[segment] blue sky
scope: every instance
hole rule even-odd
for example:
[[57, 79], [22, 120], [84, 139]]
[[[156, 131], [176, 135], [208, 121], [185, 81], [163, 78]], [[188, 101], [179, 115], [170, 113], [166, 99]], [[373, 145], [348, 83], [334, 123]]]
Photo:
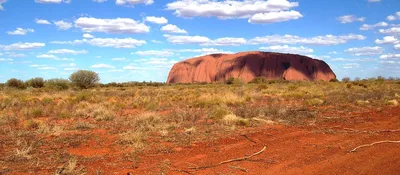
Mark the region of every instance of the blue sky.
[[166, 81], [170, 69], [174, 63], [191, 57], [214, 53], [231, 53], [255, 50], [301, 54], [326, 61], [331, 67], [340, 79], [344, 77], [359, 78], [375, 77], [381, 75], [387, 77], [400, 77], [400, 0], [353, 0], [349, 1], [281, 0], [22, 0], [0, 0], [0, 82], [4, 82], [11, 77], [26, 80], [33, 77], [54, 78], [68, 78], [71, 73], [79, 69], [87, 69], [99, 72], [102, 83], [132, 81]]

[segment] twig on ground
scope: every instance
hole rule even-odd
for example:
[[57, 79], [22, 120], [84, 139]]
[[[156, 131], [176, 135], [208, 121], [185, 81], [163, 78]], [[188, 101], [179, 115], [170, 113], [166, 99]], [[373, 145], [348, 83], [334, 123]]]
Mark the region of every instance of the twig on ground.
[[196, 167], [189, 167], [189, 169], [194, 169], [196, 170], [210, 168], [214, 167], [224, 164], [238, 161], [242, 161], [247, 160], [255, 156], [259, 155], [265, 151], [266, 147], [265, 145], [263, 148], [263, 149], [258, 152], [255, 153], [249, 156], [242, 157], [240, 158], [232, 159], [220, 162], [220, 163], [212, 165]]
[[251, 142], [256, 144], [256, 142], [254, 141], [246, 135], [241, 135]]
[[239, 166], [229, 166], [230, 168], [242, 171], [243, 172], [247, 172], [249, 171], [245, 168], [243, 168]]
[[358, 149], [365, 147], [367, 147], [372, 146], [376, 144], [389, 143], [400, 143], [400, 141], [393, 141], [385, 140], [387, 141], [382, 141], [374, 142], [370, 144], [367, 144], [358, 146], [355, 148], [351, 150], [350, 151], [350, 152], [354, 152]]

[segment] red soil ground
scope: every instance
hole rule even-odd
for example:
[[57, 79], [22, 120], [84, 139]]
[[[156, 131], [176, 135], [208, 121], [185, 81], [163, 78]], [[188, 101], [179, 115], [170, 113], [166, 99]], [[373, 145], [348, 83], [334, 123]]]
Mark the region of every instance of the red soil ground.
[[[357, 146], [385, 140], [400, 140], [400, 131], [386, 132], [384, 130], [400, 130], [400, 107], [360, 113], [351, 113], [335, 114], [327, 112], [324, 116], [339, 116], [338, 118], [327, 117], [325, 121], [312, 126], [295, 126], [269, 125], [237, 131], [237, 134], [211, 142], [197, 143], [187, 147], [176, 147], [171, 150], [161, 151], [154, 153], [145, 153], [141, 155], [139, 163], [133, 164], [131, 160], [122, 160], [117, 157], [127, 150], [119, 150], [118, 145], [113, 144], [113, 138], [103, 131], [96, 131], [107, 140], [99, 145], [94, 145], [93, 140], [76, 148], [68, 150], [70, 154], [88, 157], [104, 157], [96, 159], [89, 163], [82, 163], [86, 168], [88, 174], [95, 174], [99, 168], [103, 174], [158, 174], [162, 173], [167, 174], [400, 174], [400, 143], [384, 143], [361, 148], [354, 152], [348, 152]], [[223, 161], [250, 155], [261, 150], [266, 145], [266, 150], [261, 154], [249, 160], [224, 164], [216, 167], [199, 170], [193, 170], [188, 167], [212, 165]], [[166, 143], [165, 147], [173, 146]]]

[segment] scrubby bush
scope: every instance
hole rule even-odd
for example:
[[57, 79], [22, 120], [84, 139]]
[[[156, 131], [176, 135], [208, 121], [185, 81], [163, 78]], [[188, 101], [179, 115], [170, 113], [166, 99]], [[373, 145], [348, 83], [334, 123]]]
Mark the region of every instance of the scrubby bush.
[[248, 83], [253, 84], [259, 84], [266, 83], [269, 81], [264, 77], [256, 77]]
[[69, 77], [69, 79], [74, 85], [85, 89], [95, 86], [95, 84], [99, 82], [99, 77], [97, 73], [93, 71], [87, 70], [79, 70], [75, 72]]
[[351, 79], [348, 77], [344, 77], [343, 79], [342, 77], [342, 82], [346, 82], [344, 83], [350, 82]]
[[242, 80], [239, 78], [230, 77], [226, 80], [226, 84], [243, 84], [244, 83], [243, 80]]
[[26, 80], [26, 85], [29, 87], [37, 88], [41, 88], [44, 87], [44, 79], [39, 77], [35, 78], [33, 78], [27, 81]]
[[65, 79], [50, 79], [44, 82], [46, 83], [44, 84], [46, 88], [54, 89], [59, 90], [64, 90], [69, 88], [70, 81]]
[[339, 80], [335, 78], [333, 78], [329, 81], [332, 82], [339, 82]]
[[7, 88], [8, 87], [22, 89], [26, 88], [26, 87], [23, 81], [15, 78], [13, 78], [9, 79], [6, 83]]

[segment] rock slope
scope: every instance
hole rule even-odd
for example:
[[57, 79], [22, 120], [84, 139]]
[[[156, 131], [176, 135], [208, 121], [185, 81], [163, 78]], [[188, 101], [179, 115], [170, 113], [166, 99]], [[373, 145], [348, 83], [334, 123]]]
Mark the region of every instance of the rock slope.
[[319, 80], [328, 81], [337, 77], [325, 61], [314, 59], [300, 55], [265, 52], [242, 52], [234, 54], [214, 54], [193, 58], [176, 63], [171, 70], [168, 77], [167, 83], [188, 83], [211, 82], [222, 82], [230, 77], [239, 78], [246, 82], [252, 81], [255, 77], [264, 77], [267, 79], [276, 79], [293, 80], [308, 81]]

